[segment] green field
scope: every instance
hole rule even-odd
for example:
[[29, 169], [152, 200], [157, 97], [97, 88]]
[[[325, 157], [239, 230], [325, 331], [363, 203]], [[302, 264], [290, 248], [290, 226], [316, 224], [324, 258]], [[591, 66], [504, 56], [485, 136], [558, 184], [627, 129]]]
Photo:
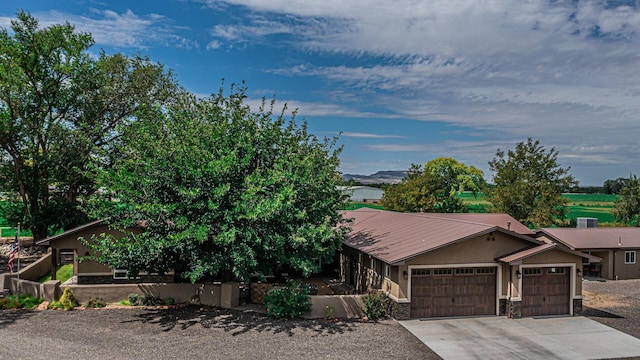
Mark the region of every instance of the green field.
[[[602, 194], [566, 193], [561, 196], [567, 200], [567, 217], [574, 220], [579, 217], [588, 217], [597, 218], [599, 224], [611, 223], [615, 221], [611, 212], [617, 195]], [[469, 206], [470, 212], [485, 212], [489, 204], [484, 198], [483, 194], [479, 194], [475, 198], [471, 192], [464, 192], [458, 196]], [[348, 206], [348, 210], [353, 210], [362, 207], [367, 207], [379, 209], [383, 209], [381, 205], [351, 203]]]

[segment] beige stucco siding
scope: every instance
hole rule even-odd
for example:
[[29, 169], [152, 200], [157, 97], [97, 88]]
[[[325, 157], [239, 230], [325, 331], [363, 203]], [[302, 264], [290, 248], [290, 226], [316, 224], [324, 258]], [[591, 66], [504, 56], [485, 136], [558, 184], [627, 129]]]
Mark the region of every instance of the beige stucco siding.
[[[532, 245], [530, 242], [500, 233], [494, 233], [491, 235], [487, 235], [453, 244], [414, 258], [407, 261], [406, 265], [420, 265], [427, 264], [432, 265], [465, 264], [494, 263], [496, 258], [519, 250], [528, 245]], [[489, 237], [496, 240], [486, 240]]]

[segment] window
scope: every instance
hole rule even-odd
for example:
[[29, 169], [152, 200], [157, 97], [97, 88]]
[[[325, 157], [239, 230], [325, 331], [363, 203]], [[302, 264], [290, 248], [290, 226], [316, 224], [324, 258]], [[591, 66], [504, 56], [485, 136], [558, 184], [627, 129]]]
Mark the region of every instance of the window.
[[124, 279], [124, 280], [128, 279], [128, 271], [125, 269], [114, 269], [113, 272], [113, 279]]
[[542, 273], [541, 268], [524, 268], [522, 272], [526, 275], [541, 275]]
[[370, 268], [375, 271], [376, 269], [376, 260], [373, 258], [371, 258], [370, 261]]
[[433, 272], [434, 275], [451, 275], [452, 273], [452, 269], [448, 268], [450, 269], [434, 269]]
[[412, 276], [426, 275], [430, 275], [430, 269], [412, 269]]
[[636, 251], [626, 251], [625, 254], [625, 264], [635, 264], [636, 260]]
[[455, 269], [455, 274], [457, 275], [472, 274], [474, 273], [474, 269], [472, 268], [459, 268]]
[[548, 268], [547, 273], [548, 274], [564, 274], [565, 272], [565, 268], [561, 268], [551, 267], [553, 268]]
[[482, 268], [477, 268], [476, 270], [476, 274], [494, 274], [495, 272], [495, 268], [491, 267], [486, 267]]
[[391, 268], [390, 266], [385, 264], [384, 267], [384, 275], [386, 278], [390, 278], [391, 276]]

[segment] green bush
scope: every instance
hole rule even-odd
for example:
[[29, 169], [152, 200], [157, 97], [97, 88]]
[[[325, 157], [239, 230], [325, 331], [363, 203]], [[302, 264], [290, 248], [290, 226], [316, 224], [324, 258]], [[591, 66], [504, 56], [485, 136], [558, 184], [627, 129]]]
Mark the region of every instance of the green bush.
[[175, 299], [171, 297], [170, 297], [166, 299], [165, 298], [164, 304], [167, 305], [174, 305], [175, 303]]
[[34, 297], [30, 295], [26, 295], [10, 295], [0, 299], [0, 309], [18, 309], [22, 308], [27, 309], [32, 309], [42, 303], [44, 299]]
[[92, 298], [85, 304], [85, 308], [102, 308], [106, 306], [106, 302], [102, 299], [98, 298]]
[[128, 295], [128, 301], [129, 305], [134, 306], [140, 305], [139, 304], [140, 300], [138, 294], [133, 293]]
[[375, 320], [382, 319], [387, 317], [386, 306], [386, 301], [387, 297], [385, 293], [377, 291], [367, 293], [363, 298], [364, 305], [362, 309], [366, 316], [371, 320]]
[[79, 305], [77, 300], [71, 288], [67, 287], [64, 290], [62, 295], [59, 301], [62, 306], [65, 310], [71, 310], [75, 308], [75, 307]]
[[300, 289], [300, 284], [296, 282], [290, 282], [284, 287], [270, 290], [264, 297], [263, 302], [267, 309], [267, 316], [274, 318], [294, 318], [310, 311], [311, 309], [307, 293], [304, 289]]

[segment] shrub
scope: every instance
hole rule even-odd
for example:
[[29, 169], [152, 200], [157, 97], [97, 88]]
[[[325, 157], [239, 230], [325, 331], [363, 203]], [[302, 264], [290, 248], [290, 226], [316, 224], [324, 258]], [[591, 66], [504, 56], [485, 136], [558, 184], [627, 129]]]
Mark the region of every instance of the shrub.
[[153, 297], [148, 295], [143, 298], [141, 302], [143, 306], [157, 306], [164, 305], [164, 301], [162, 299]]
[[387, 317], [386, 308], [386, 294], [377, 291], [373, 291], [363, 296], [364, 305], [362, 309], [366, 316], [373, 321]]
[[62, 295], [59, 301], [62, 306], [65, 310], [71, 310], [77, 306], [78, 306], [78, 302], [71, 288], [67, 287], [64, 290]]
[[164, 304], [167, 305], [174, 305], [175, 303], [175, 299], [171, 297], [170, 297], [166, 299], [165, 298]]
[[333, 306], [329, 305], [325, 305], [325, 307], [323, 311], [323, 315], [326, 320], [330, 320], [333, 319], [334, 311], [335, 310]]
[[139, 304], [139, 300], [140, 302], [139, 295], [137, 294], [133, 293], [128, 295], [128, 301], [129, 305], [134, 306], [140, 305]]
[[300, 288], [300, 284], [295, 282], [289, 282], [285, 287], [269, 290], [263, 299], [263, 303], [267, 309], [267, 316], [274, 318], [294, 318], [302, 314], [309, 312], [311, 308], [306, 290]]
[[106, 302], [102, 299], [98, 298], [91, 298], [85, 305], [86, 308], [102, 308], [106, 306]]
[[17, 309], [21, 308], [28, 309], [32, 309], [42, 303], [44, 299], [34, 297], [30, 295], [9, 295], [0, 299], [0, 309]]

